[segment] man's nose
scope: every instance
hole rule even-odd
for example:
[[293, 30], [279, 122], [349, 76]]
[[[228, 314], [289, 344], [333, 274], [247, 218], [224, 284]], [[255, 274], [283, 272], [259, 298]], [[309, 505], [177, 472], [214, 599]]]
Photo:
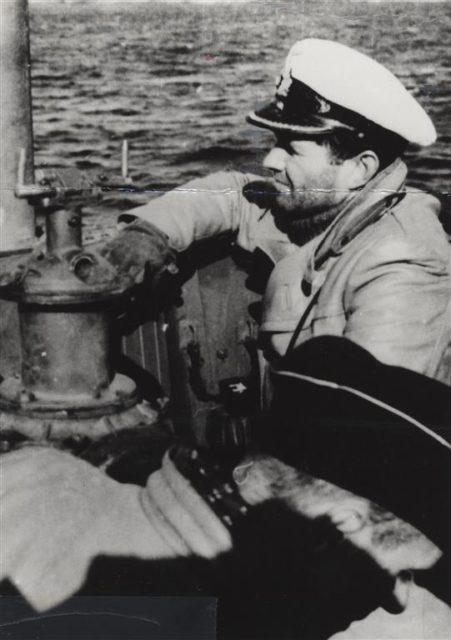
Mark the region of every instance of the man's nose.
[[288, 155], [286, 151], [282, 147], [274, 146], [271, 150], [266, 156], [263, 161], [263, 166], [278, 172], [283, 171], [285, 167], [286, 159]]

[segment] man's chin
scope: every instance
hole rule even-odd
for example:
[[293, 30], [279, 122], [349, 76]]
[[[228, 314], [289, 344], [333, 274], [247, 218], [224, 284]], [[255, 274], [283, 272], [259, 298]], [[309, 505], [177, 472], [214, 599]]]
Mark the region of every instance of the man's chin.
[[309, 225], [304, 222], [306, 221], [294, 221], [281, 216], [274, 217], [276, 227], [287, 236], [290, 241], [295, 244], [301, 245], [308, 241], [311, 237], [308, 229]]

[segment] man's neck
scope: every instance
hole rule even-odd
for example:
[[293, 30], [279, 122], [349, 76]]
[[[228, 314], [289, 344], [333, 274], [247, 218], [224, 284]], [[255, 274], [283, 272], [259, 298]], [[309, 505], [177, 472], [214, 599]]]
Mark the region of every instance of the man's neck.
[[315, 214], [309, 217], [299, 219], [288, 234], [289, 239], [298, 246], [302, 246], [325, 231], [332, 222], [356, 195], [353, 191], [345, 199], [335, 206], [326, 211]]

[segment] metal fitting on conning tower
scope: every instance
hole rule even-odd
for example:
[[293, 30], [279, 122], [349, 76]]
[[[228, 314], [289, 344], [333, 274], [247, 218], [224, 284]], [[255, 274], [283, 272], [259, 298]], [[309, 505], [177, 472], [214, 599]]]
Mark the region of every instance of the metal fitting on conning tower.
[[11, 428], [33, 438], [59, 439], [75, 434], [92, 435], [92, 427], [102, 417], [124, 413], [139, 402], [135, 383], [124, 375], [115, 373], [113, 363], [113, 320], [115, 308], [132, 284], [127, 276], [122, 275], [94, 250], [82, 246], [81, 198], [97, 193], [94, 187], [61, 187], [50, 182], [28, 185], [23, 183], [24, 154], [20, 160], [16, 196], [31, 201], [45, 217], [46, 237], [45, 246], [36, 248], [23, 262], [11, 283], [0, 291], [0, 297], [18, 302], [22, 359], [21, 374], [4, 379], [0, 385], [0, 428]]

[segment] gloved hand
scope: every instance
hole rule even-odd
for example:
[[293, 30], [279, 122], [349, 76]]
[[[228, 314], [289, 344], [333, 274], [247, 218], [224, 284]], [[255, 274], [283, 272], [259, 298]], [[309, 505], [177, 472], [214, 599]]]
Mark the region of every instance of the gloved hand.
[[131, 277], [137, 284], [141, 284], [144, 280], [154, 282], [158, 281], [163, 272], [177, 273], [175, 253], [170, 249], [167, 238], [157, 227], [146, 221], [137, 219], [121, 230], [114, 238], [99, 249], [99, 253], [104, 257], [121, 272]]

